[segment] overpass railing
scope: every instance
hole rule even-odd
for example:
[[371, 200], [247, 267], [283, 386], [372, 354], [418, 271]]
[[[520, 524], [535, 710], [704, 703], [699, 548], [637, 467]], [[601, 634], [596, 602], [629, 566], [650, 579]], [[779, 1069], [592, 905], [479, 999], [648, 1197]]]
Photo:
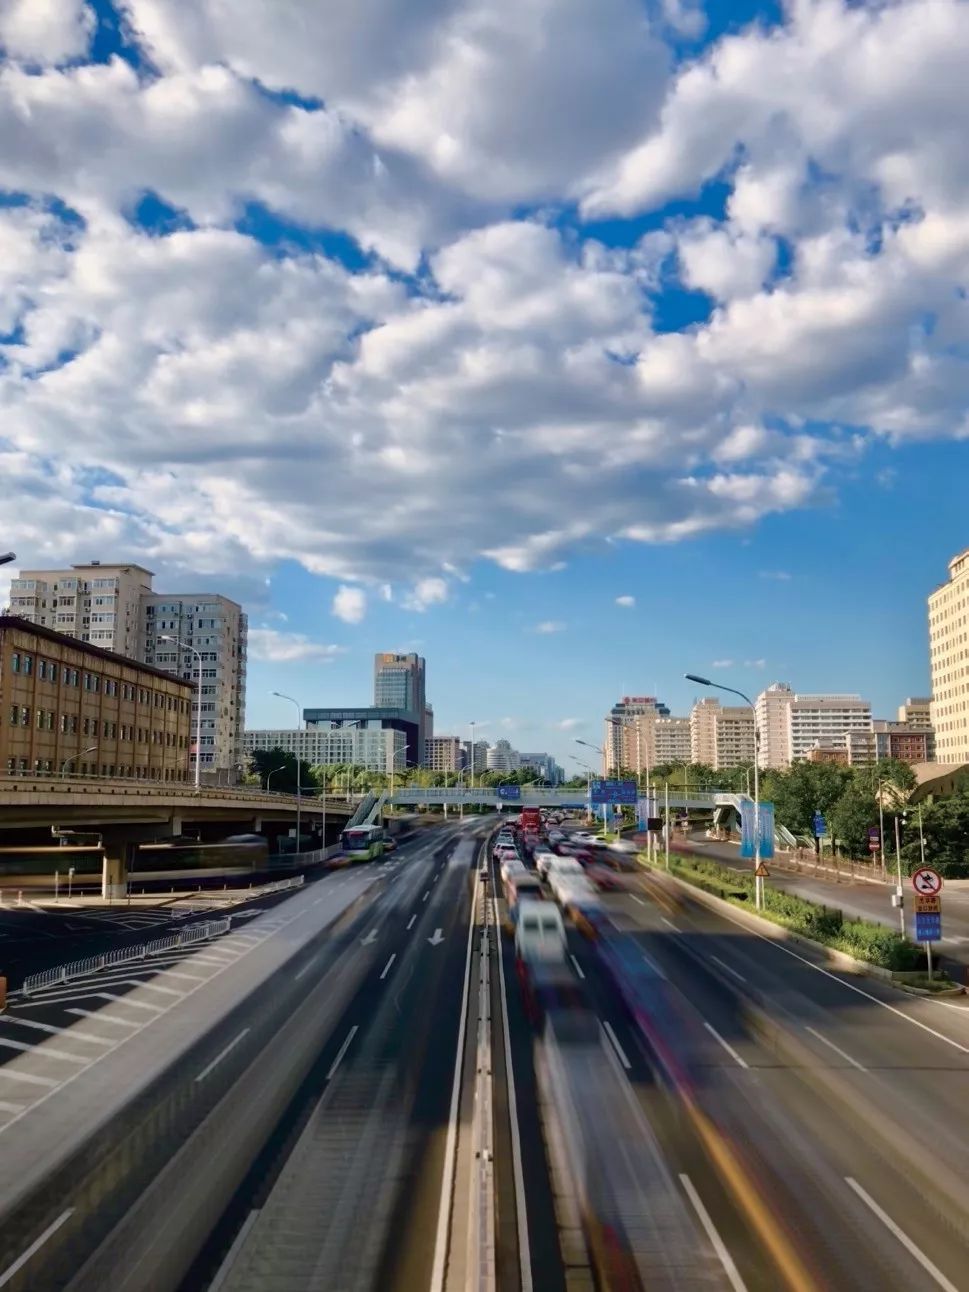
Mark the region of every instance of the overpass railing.
[[117, 965], [145, 960], [150, 957], [197, 943], [225, 934], [231, 930], [232, 916], [188, 926], [175, 933], [154, 940], [61, 965], [26, 977], [21, 988], [23, 996], [29, 996], [43, 989], [64, 984], [74, 979], [92, 974]]

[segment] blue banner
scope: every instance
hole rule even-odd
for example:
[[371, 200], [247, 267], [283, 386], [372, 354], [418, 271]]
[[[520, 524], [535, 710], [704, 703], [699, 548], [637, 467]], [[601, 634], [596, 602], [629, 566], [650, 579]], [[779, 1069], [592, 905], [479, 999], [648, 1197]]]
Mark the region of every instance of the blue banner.
[[941, 912], [931, 913], [915, 912], [915, 941], [922, 943], [940, 941], [942, 937]]
[[520, 800], [521, 796], [521, 786], [508, 784], [506, 785], [500, 785], [496, 788], [499, 799], [512, 800]]
[[637, 786], [635, 781], [631, 780], [593, 779], [591, 783], [591, 800], [593, 805], [598, 806], [605, 804], [624, 804], [634, 806], [637, 801]]
[[[769, 859], [774, 857], [775, 814], [773, 802], [760, 802], [759, 807], [760, 839], [760, 855], [762, 859]], [[753, 801], [744, 799], [741, 804], [741, 838], [740, 857], [751, 858], [755, 857], [754, 834], [754, 821], [755, 809]]]

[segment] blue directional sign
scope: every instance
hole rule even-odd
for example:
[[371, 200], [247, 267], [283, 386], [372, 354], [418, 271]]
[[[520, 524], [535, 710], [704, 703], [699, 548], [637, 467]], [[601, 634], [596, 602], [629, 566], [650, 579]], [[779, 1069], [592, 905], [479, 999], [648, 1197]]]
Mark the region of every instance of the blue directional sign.
[[816, 837], [820, 837], [827, 834], [827, 828], [825, 819], [820, 811], [815, 811], [813, 818], [813, 830]]
[[520, 800], [521, 796], [521, 787], [518, 785], [507, 784], [497, 786], [497, 792], [499, 799], [510, 800]]
[[915, 937], [917, 942], [923, 943], [940, 941], [942, 937], [942, 918], [940, 912], [915, 912]]
[[592, 779], [590, 789], [591, 801], [594, 806], [600, 806], [604, 804], [624, 804], [635, 806], [637, 799], [637, 786], [635, 780]]

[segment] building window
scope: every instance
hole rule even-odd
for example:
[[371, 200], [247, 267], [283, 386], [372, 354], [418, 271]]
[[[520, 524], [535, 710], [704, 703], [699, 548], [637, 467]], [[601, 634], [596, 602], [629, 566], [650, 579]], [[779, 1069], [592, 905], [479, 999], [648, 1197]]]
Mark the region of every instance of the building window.
[[46, 680], [47, 674], [47, 670], [46, 661], [43, 659], [38, 659], [37, 676], [39, 680]]
[[11, 706], [10, 713], [10, 724], [16, 726], [20, 726], [20, 706], [15, 704]]
[[13, 652], [11, 659], [11, 666], [12, 672], [17, 673], [21, 672], [21, 657], [19, 652]]
[[7, 759], [7, 774], [14, 774], [17, 769], [17, 760], [14, 756]]
[[23, 655], [23, 673], [28, 676], [32, 674], [33, 661], [31, 655]]
[[20, 723], [21, 727], [29, 727], [30, 723], [31, 710], [29, 706], [22, 706], [20, 709]]

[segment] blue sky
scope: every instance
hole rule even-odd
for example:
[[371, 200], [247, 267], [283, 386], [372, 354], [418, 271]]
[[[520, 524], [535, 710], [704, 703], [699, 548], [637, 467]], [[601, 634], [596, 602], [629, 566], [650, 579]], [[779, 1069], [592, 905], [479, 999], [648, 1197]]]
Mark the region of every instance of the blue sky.
[[272, 689], [318, 704], [368, 701], [374, 650], [415, 648], [425, 655], [438, 732], [466, 729], [565, 758], [576, 735], [599, 740], [602, 714], [621, 693], [655, 692], [684, 714], [693, 696], [682, 672], [698, 669], [751, 691], [781, 679], [801, 690], [860, 690], [883, 716], [928, 685], [925, 597], [969, 538], [964, 500], [969, 409], [969, 167], [961, 131], [969, 26], [966, 0], [761, 5], [712, 0], [372, 0], [367, 15], [308, 8], [300, 25], [282, 23], [269, 0], [238, 0], [231, 15], [215, 0], [59, 0], [43, 8], [13, 0], [0, 12], [0, 453], [13, 489], [0, 504], [3, 540], [26, 564], [131, 557], [157, 571], [157, 587], [218, 589], [243, 600], [250, 615], [249, 725], [289, 722]]

